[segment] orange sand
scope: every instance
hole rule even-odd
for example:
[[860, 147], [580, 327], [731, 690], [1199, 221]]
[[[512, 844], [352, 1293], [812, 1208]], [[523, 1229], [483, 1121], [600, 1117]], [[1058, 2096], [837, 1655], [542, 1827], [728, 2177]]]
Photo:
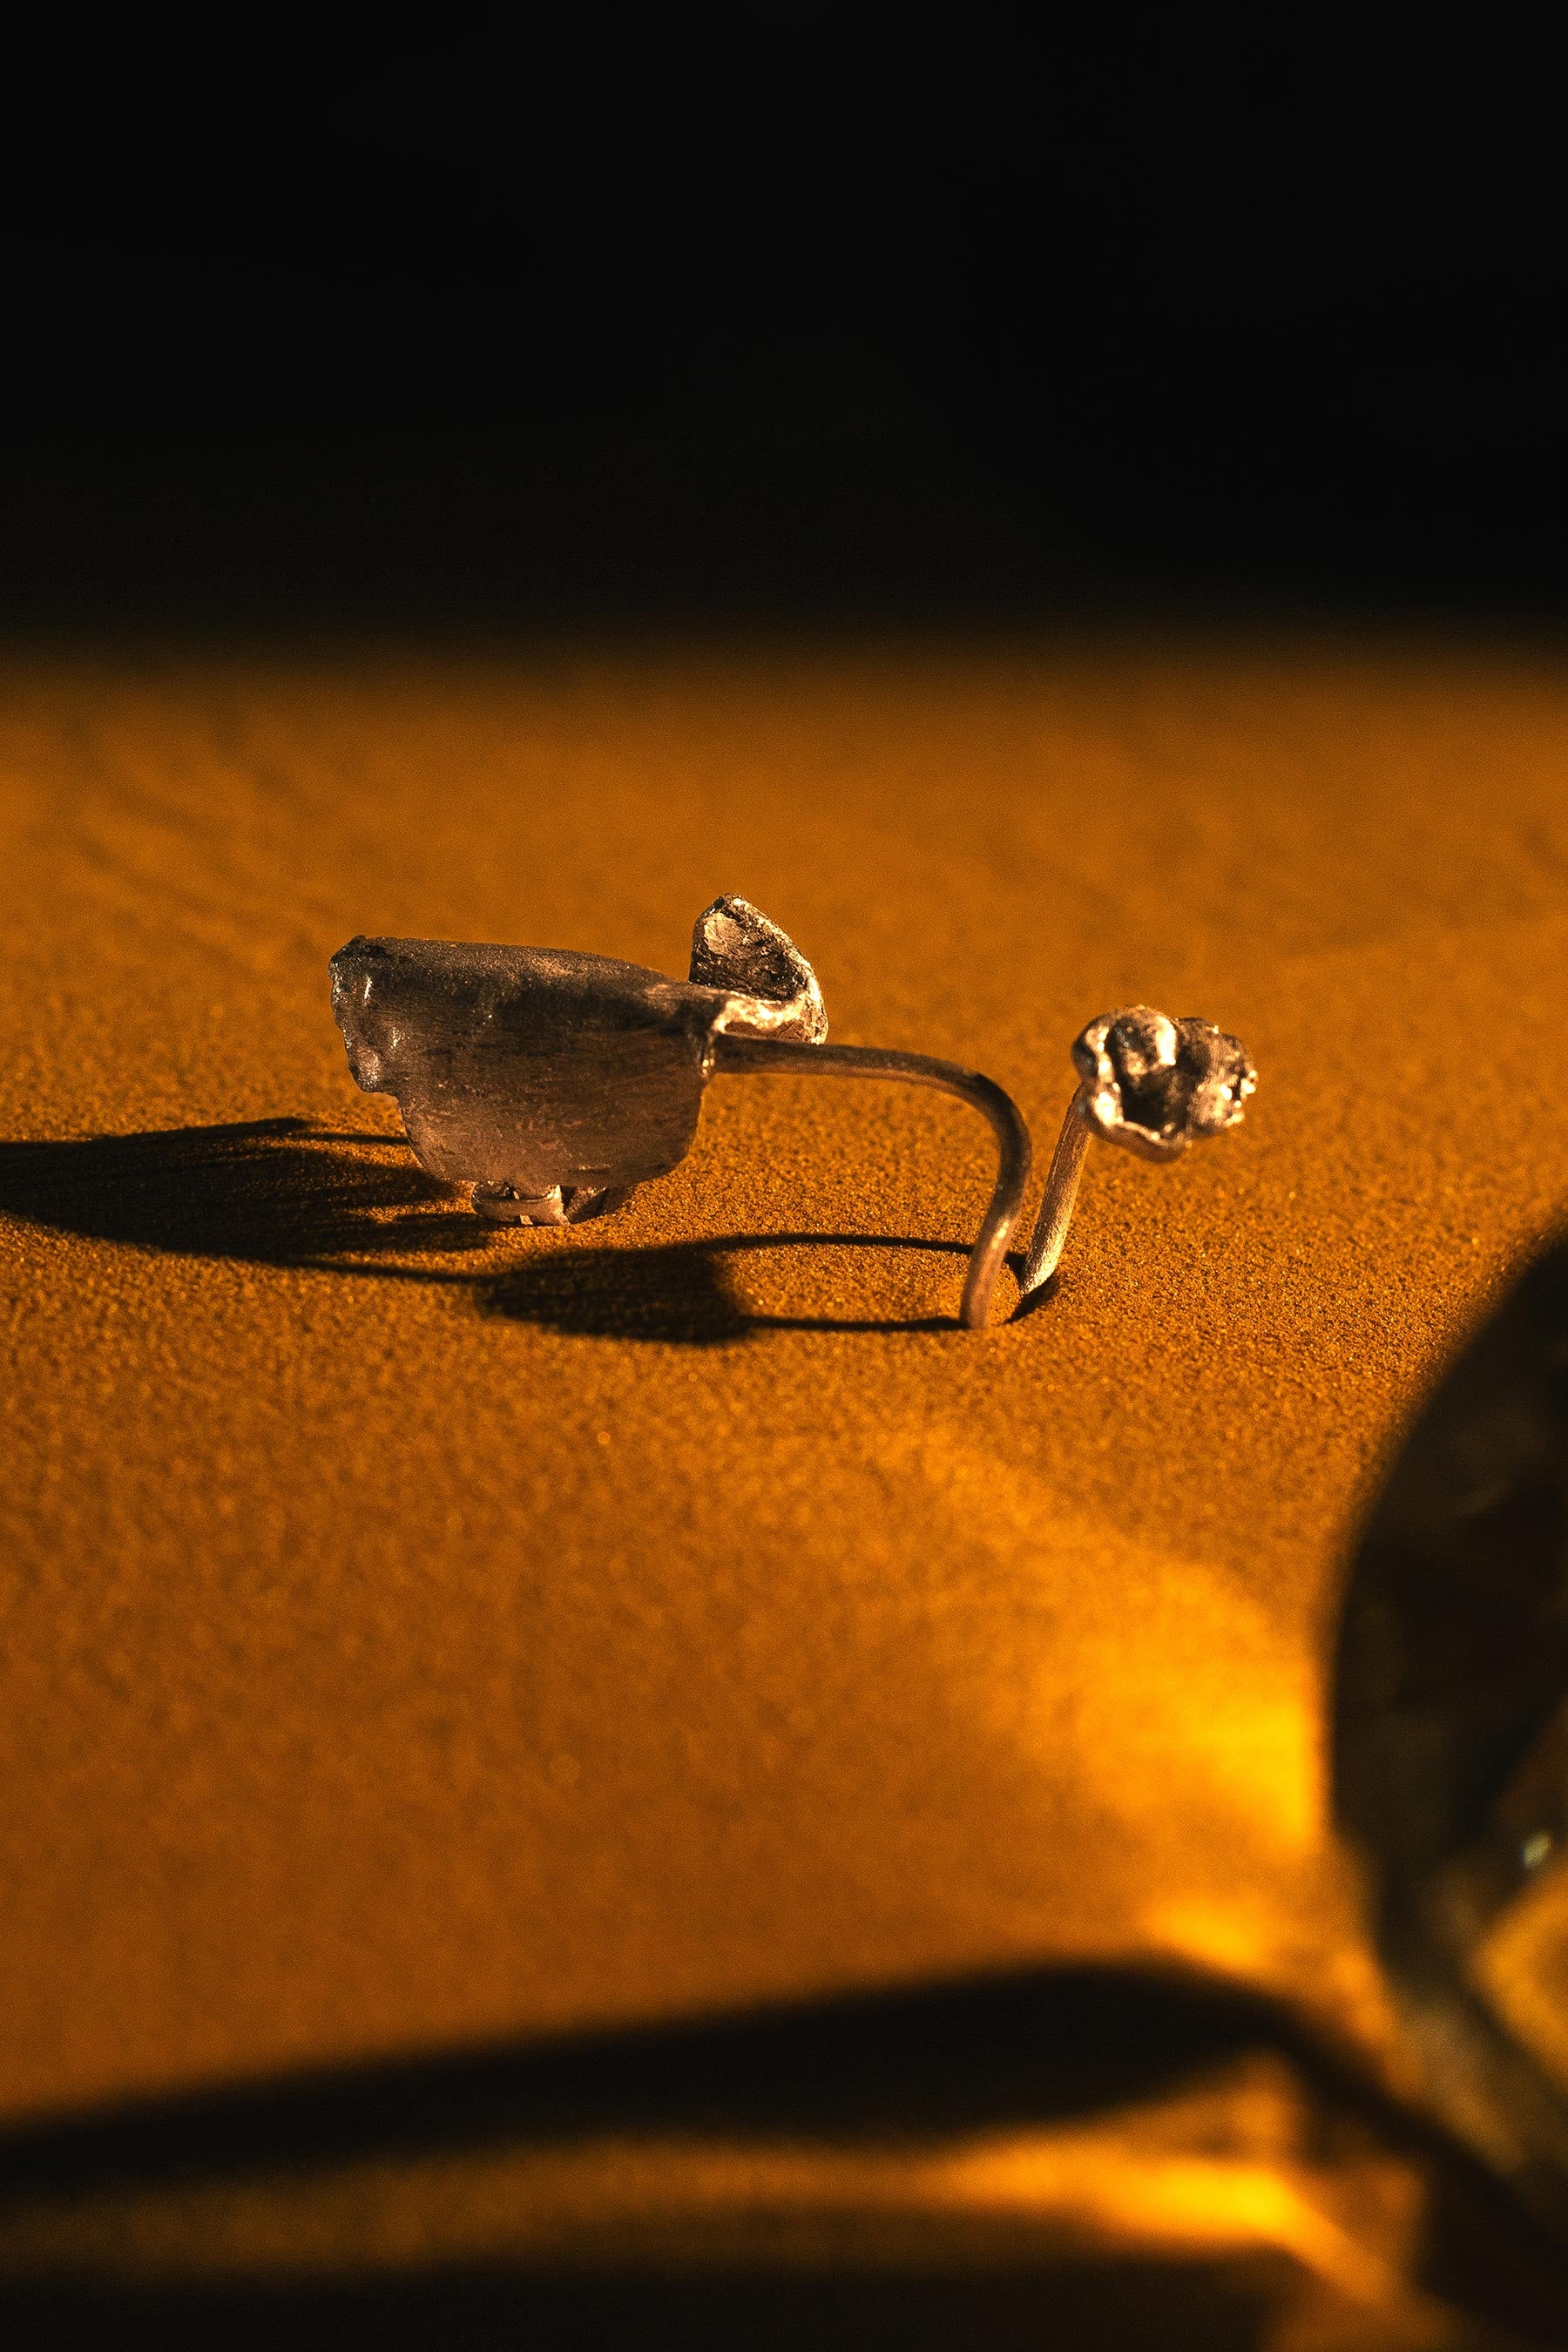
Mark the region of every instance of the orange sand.
[[[320, 1132], [145, 1147], [144, 1157], [0, 1156], [6, 1360], [0, 1874], [0, 2109], [7, 2117], [287, 2067], [1034, 1959], [1173, 1954], [1288, 1990], [1373, 2047], [1384, 2032], [1377, 1985], [1323, 1817], [1322, 1665], [1351, 1517], [1421, 1387], [1568, 1190], [1568, 1097], [1559, 1062], [1568, 941], [1568, 695], [1545, 657], [1118, 644], [998, 655], [763, 656], [11, 663], [0, 749], [8, 923], [0, 969], [9, 1138], [47, 1140], [298, 1117]], [[959, 1106], [906, 1089], [716, 1081], [691, 1159], [614, 1223], [484, 1244], [409, 1177], [389, 1104], [353, 1092], [327, 1004], [326, 957], [355, 930], [575, 945], [681, 971], [694, 913], [726, 889], [754, 898], [816, 963], [837, 1034], [978, 1063], [1016, 1092], [1047, 1155], [1083, 1021], [1130, 998], [1205, 1014], [1244, 1037], [1262, 1075], [1245, 1129], [1164, 1171], [1095, 1147], [1057, 1299], [987, 1337], [902, 1326], [952, 1311], [991, 1169], [986, 1131]]]

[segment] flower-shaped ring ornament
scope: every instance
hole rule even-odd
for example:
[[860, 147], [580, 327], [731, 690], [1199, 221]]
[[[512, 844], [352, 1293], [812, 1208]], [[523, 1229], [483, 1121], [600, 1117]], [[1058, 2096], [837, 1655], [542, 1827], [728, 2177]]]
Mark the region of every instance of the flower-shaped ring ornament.
[[359, 1087], [395, 1097], [416, 1159], [436, 1179], [470, 1189], [475, 1210], [496, 1222], [557, 1226], [618, 1209], [635, 1186], [669, 1174], [694, 1142], [705, 1086], [716, 1073], [897, 1078], [955, 1093], [989, 1119], [1000, 1148], [996, 1184], [971, 1256], [960, 1315], [965, 1328], [983, 1328], [1009, 1237], [1021, 1212], [1031, 1163], [1027, 1130], [1013, 1099], [990, 1079], [942, 1060], [878, 1048], [828, 1045], [822, 993], [811, 967], [785, 934], [743, 898], [721, 897], [697, 919], [687, 980], [581, 951], [357, 937], [331, 958], [332, 1007]]
[[1080, 1081], [1064, 1118], [1021, 1282], [1025, 1298], [1050, 1279], [1062, 1254], [1091, 1133], [1156, 1162], [1177, 1159], [1190, 1141], [1217, 1135], [1239, 1123], [1257, 1080], [1253, 1066], [1238, 1040], [1197, 1017], [1171, 1018], [1149, 1006], [1137, 1005], [1100, 1017], [1083, 1029], [1070, 1050]]

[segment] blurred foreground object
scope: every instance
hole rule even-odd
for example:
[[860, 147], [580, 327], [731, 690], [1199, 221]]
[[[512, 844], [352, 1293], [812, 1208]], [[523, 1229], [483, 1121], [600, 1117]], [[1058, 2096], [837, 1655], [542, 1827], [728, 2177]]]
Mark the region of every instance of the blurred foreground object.
[[1341, 1638], [1335, 1732], [1337, 1806], [1371, 1866], [1377, 1937], [1420, 2053], [1431, 2102], [1554, 2234], [1568, 2241], [1568, 1244], [1540, 1258], [1456, 1363], [1415, 1424], [1365, 1528], [1350, 1584]]

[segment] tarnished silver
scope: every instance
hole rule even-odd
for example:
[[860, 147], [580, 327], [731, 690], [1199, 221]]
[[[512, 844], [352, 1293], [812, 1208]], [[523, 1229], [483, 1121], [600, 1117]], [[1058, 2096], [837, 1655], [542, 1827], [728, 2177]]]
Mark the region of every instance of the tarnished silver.
[[1048, 1280], [1059, 1263], [1074, 1209], [1089, 1142], [1095, 1134], [1152, 1160], [1169, 1161], [1182, 1154], [1189, 1141], [1216, 1135], [1242, 1121], [1246, 1101], [1256, 1088], [1256, 1072], [1239, 1041], [1195, 1016], [1174, 1019], [1139, 1004], [1099, 1018], [1082, 1031], [1070, 1050], [1080, 1080], [1065, 1113], [1020, 1283], [1020, 1297], [1026, 1297]]
[[816, 974], [787, 936], [743, 898], [721, 897], [697, 919], [688, 981], [599, 956], [572, 951], [411, 940], [355, 938], [331, 959], [332, 1008], [359, 1087], [395, 1097], [418, 1161], [437, 1180], [470, 1189], [476, 1211], [498, 1222], [560, 1226], [620, 1207], [635, 1186], [670, 1173], [692, 1145], [707, 1081], [717, 1072], [898, 1078], [952, 1092], [986, 1116], [998, 1138], [999, 1175], [971, 1258], [959, 1318], [968, 1328], [984, 1327], [1008, 1239], [1021, 1212], [1031, 1162], [1027, 1131], [1013, 1100], [989, 1079], [946, 1062], [883, 1049], [826, 1045], [826, 1016]]

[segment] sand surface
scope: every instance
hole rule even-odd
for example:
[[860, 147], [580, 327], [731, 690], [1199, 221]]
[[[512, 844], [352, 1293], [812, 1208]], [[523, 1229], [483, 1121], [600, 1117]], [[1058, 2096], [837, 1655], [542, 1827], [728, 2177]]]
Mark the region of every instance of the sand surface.
[[[1324, 1825], [1323, 1666], [1352, 1517], [1425, 1383], [1568, 1192], [1568, 1101], [1560, 1055], [1568, 941], [1568, 697], [1558, 664], [1472, 649], [1121, 641], [1000, 653], [536, 655], [526, 659], [11, 659], [4, 677], [0, 805], [8, 913], [0, 977], [7, 1067], [0, 1221], [6, 1373], [0, 1541], [0, 2112], [11, 2118], [284, 2069], [1053, 1958], [1169, 1955], [1285, 1990], [1370, 2047], [1384, 2030], [1350, 1876]], [[390, 1103], [353, 1091], [327, 1003], [326, 958], [355, 931], [579, 946], [683, 973], [692, 917], [721, 890], [755, 899], [816, 963], [837, 1036], [957, 1057], [1012, 1088], [1048, 1155], [1083, 1022], [1138, 998], [1239, 1033], [1262, 1073], [1245, 1128], [1163, 1171], [1095, 1146], [1058, 1296], [1020, 1324], [970, 1337], [949, 1318], [992, 1170], [986, 1129], [961, 1106], [908, 1089], [720, 1079], [690, 1159], [616, 1220], [556, 1235], [490, 1235], [412, 1170]]]

